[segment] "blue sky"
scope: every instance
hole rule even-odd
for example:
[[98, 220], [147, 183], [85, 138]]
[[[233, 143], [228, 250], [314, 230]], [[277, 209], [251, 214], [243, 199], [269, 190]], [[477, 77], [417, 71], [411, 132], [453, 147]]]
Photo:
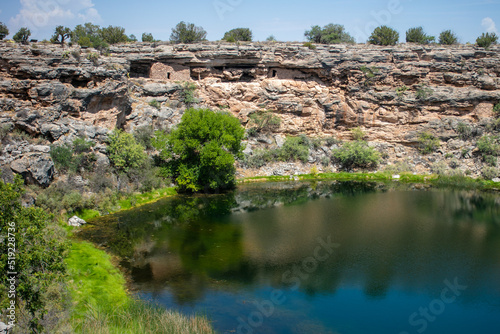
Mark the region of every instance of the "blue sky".
[[156, 39], [168, 40], [173, 27], [180, 21], [192, 22], [204, 28], [208, 33], [208, 40], [220, 40], [225, 31], [239, 27], [248, 27], [254, 32], [254, 40], [264, 40], [271, 34], [281, 41], [304, 41], [304, 31], [315, 25], [325, 25], [329, 23], [336, 23], [344, 25], [349, 33], [355, 37], [358, 42], [365, 42], [375, 27], [381, 25], [388, 25], [400, 32], [400, 41], [404, 42], [405, 31], [410, 27], [422, 26], [428, 34], [438, 36], [441, 31], [448, 29], [455, 31], [462, 43], [473, 42], [483, 32], [497, 32], [500, 28], [500, 0], [345, 0], [330, 1], [322, 0], [293, 1], [275, 0], [189, 0], [185, 1], [91, 0], [0, 0], [0, 21], [7, 25], [11, 33], [10, 38], [22, 25], [32, 30], [32, 38], [49, 39], [56, 25], [63, 25], [71, 28], [80, 23], [91, 22], [102, 26], [115, 25], [126, 27], [126, 34], [135, 34], [139, 39], [143, 32], [151, 32]]

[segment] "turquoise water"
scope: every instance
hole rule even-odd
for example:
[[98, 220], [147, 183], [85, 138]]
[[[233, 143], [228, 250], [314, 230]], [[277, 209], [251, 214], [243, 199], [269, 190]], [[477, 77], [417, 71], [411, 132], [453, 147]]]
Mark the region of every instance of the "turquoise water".
[[435, 190], [420, 190], [376, 184], [344, 182], [321, 182], [316, 183], [276, 183], [243, 186], [231, 194], [171, 198], [134, 210], [103, 218], [82, 233], [83, 237], [105, 245], [123, 259], [122, 265], [130, 271], [134, 288], [140, 297], [187, 314], [206, 314], [220, 333], [500, 333], [500, 196], [469, 191]]

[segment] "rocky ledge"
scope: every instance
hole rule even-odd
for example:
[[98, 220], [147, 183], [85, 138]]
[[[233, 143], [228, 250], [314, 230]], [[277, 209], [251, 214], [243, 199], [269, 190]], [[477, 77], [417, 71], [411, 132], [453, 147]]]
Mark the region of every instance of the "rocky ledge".
[[[239, 118], [244, 126], [251, 127], [248, 116], [257, 111], [269, 110], [280, 119], [279, 126], [249, 137], [245, 154], [252, 155], [255, 150], [281, 146], [285, 136], [305, 134], [311, 137], [333, 137], [339, 140], [351, 140], [351, 128], [359, 127], [364, 131], [369, 144], [384, 152], [382, 166], [405, 162], [416, 172], [427, 172], [440, 160], [452, 167], [478, 176], [484, 166], [474, 144], [479, 135], [495, 127], [493, 106], [500, 102], [500, 49], [497, 45], [489, 50], [467, 45], [445, 47], [404, 44], [388, 47], [361, 45], [318, 45], [314, 50], [297, 43], [210, 43], [183, 45], [137, 43], [113, 46], [103, 54], [95, 50], [38, 43], [26, 45], [0, 42], [0, 119], [2, 139], [9, 132], [17, 132], [17, 139], [4, 142], [1, 148], [0, 165], [6, 174], [13, 172], [23, 175], [28, 182], [47, 186], [57, 173], [48, 153], [49, 145], [70, 142], [79, 135], [96, 141], [95, 152], [104, 156], [105, 150], [103, 143], [110, 128], [119, 127], [131, 131], [140, 126], [149, 125], [155, 128], [169, 128], [176, 125], [187, 106], [195, 106], [225, 109]], [[313, 165], [320, 170], [336, 170], [338, 166], [323, 162], [330, 160], [332, 145], [312, 149], [307, 163], [283, 163], [256, 170], [240, 165], [239, 175], [274, 174], [292, 174], [308, 172]], [[432, 133], [440, 139], [440, 146], [434, 153], [423, 156], [416, 150], [418, 135], [423, 132]], [[194, 99], [186, 100], [187, 81], [195, 85]], [[471, 136], [462, 136], [457, 129], [466, 126], [471, 132]]]

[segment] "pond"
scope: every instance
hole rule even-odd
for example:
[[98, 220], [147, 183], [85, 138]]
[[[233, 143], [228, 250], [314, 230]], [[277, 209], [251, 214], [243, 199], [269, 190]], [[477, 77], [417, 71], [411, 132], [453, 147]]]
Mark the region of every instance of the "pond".
[[214, 328], [221, 333], [497, 333], [500, 327], [500, 196], [481, 192], [434, 189], [421, 190], [414, 186], [387, 184], [325, 181], [297, 183], [269, 183], [242, 185], [234, 192], [222, 195], [177, 196], [132, 210], [101, 218], [80, 233], [81, 237], [102, 245], [122, 258], [122, 264], [130, 273], [133, 287], [140, 297], [186, 314], [206, 314], [213, 322]]

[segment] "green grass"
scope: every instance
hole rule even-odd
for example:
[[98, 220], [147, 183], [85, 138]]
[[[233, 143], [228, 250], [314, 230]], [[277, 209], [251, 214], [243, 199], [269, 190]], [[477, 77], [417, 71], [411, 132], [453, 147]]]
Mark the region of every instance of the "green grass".
[[392, 179], [392, 173], [383, 172], [369, 173], [356, 173], [340, 172], [338, 173], [307, 174], [292, 176], [266, 176], [250, 177], [238, 180], [238, 183], [261, 182], [273, 182], [292, 181], [298, 179], [299, 181], [316, 180], [360, 181], [367, 181], [392, 182], [396, 181], [402, 183], [426, 183], [438, 187], [443, 187], [465, 189], [491, 190], [500, 191], [500, 183], [496, 183], [492, 181], [471, 178], [466, 176], [456, 175], [447, 176], [441, 175], [439, 176], [434, 174], [430, 175], [424, 175], [409, 173], [401, 173], [399, 179]]
[[69, 255], [66, 260], [68, 272], [68, 287], [72, 297], [73, 309], [71, 324], [75, 333], [109, 334], [162, 333], [214, 333], [210, 323], [205, 316], [188, 317], [135, 299], [127, 293], [125, 277], [113, 264], [111, 257], [104, 251], [98, 249], [88, 242], [73, 241]]

